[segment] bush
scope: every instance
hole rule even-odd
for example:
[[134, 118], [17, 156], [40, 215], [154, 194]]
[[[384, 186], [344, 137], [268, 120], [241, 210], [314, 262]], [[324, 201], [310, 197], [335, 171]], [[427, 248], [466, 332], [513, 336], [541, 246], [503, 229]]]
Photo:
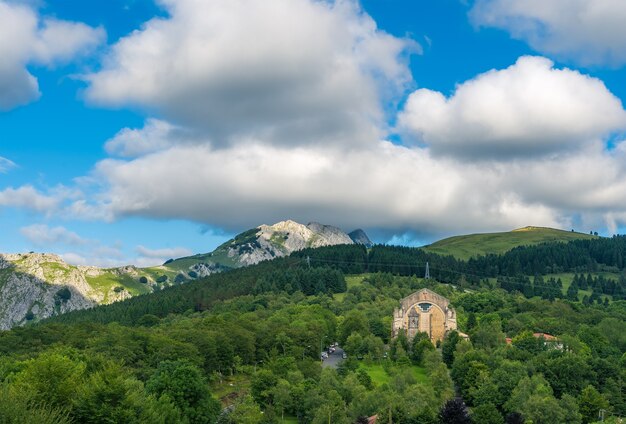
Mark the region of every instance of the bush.
[[139, 279], [139, 282], [143, 284], [147, 284], [148, 282], [148, 281], [147, 277], [143, 276], [142, 275]]
[[63, 302], [65, 302], [72, 298], [71, 297], [72, 294], [70, 289], [66, 287], [62, 287], [59, 291], [58, 290], [55, 296], [59, 300]]

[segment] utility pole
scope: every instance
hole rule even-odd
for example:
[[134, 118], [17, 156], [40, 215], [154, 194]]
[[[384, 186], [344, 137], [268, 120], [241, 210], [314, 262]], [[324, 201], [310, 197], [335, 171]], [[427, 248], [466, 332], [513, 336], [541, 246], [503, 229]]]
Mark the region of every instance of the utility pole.
[[307, 256], [306, 261], [306, 262], [308, 266], [309, 269], [311, 267], [310, 260], [310, 256]]

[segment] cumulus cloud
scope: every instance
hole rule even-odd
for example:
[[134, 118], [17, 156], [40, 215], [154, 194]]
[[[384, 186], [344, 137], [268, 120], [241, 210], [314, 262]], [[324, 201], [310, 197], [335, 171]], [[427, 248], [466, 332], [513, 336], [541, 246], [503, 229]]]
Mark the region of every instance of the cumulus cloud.
[[182, 133], [184, 131], [164, 121], [151, 118], [147, 120], [143, 128], [137, 129], [125, 128], [121, 130], [111, 139], [106, 142], [105, 149], [109, 154], [122, 157], [135, 157], [160, 150], [170, 147], [183, 140], [181, 136], [177, 135], [178, 132]]
[[[380, 103], [381, 97], [393, 98], [413, 81], [406, 61], [408, 52], [419, 51], [419, 45], [413, 41], [394, 37], [378, 29], [374, 21], [353, 1], [274, 0], [270, 2], [254, 0], [161, 0], [169, 14], [169, 18], [156, 18], [114, 45], [101, 70], [85, 77], [89, 83], [87, 98], [97, 104], [112, 106], [138, 106], [162, 116], [166, 121], [193, 128], [206, 135], [205, 139], [216, 145], [229, 145], [242, 139], [259, 138], [276, 144], [291, 145], [347, 143], [360, 144], [377, 140], [385, 121]], [[118, 151], [118, 145], [129, 146], [125, 141], [111, 142], [111, 149]], [[136, 133], [117, 134], [121, 139], [136, 138]]]
[[139, 257], [139, 262], [144, 263], [149, 263], [150, 265], [161, 264], [167, 260], [173, 258], [177, 258], [189, 256], [193, 253], [190, 249], [183, 247], [164, 248], [152, 249], [139, 245], [135, 250]]
[[35, 224], [20, 228], [20, 233], [29, 240], [29, 241], [38, 246], [44, 246], [58, 244], [83, 245], [87, 243], [88, 241], [82, 238], [77, 234], [69, 230], [62, 226], [53, 227], [43, 224]]
[[470, 12], [470, 17], [476, 25], [500, 28], [510, 32], [513, 37], [527, 42], [534, 48], [543, 53], [573, 60], [586, 65], [621, 65], [626, 63], [626, 25], [626, 2], [618, 0], [477, 0]]
[[95, 266], [103, 268], [112, 268], [124, 266], [131, 264], [130, 260], [124, 257], [121, 251], [116, 251], [112, 249], [109, 253], [96, 251], [76, 252], [70, 252], [60, 253], [59, 255], [66, 263], [77, 266]]
[[21, 208], [33, 210], [39, 212], [45, 213], [57, 210], [65, 197], [64, 193], [58, 192], [50, 194], [46, 194], [42, 193], [30, 185], [27, 185], [16, 188], [10, 187], [0, 191], [0, 206]]
[[124, 266], [131, 264], [141, 267], [160, 265], [169, 258], [177, 258], [192, 255], [192, 250], [183, 247], [163, 248], [152, 249], [139, 245], [134, 250], [134, 254], [126, 252], [120, 242], [112, 245], [104, 244], [98, 240], [85, 238], [63, 226], [51, 226], [44, 224], [34, 224], [20, 228], [20, 232], [33, 246], [47, 250], [54, 250], [58, 251], [65, 248], [72, 249], [58, 254], [70, 265], [97, 266], [107, 268]]
[[3, 157], [0, 157], [0, 173], [5, 173], [14, 168], [17, 166], [15, 163], [8, 159]]
[[458, 86], [453, 95], [447, 98], [441, 93], [426, 89], [420, 89], [411, 94], [399, 119], [400, 127], [412, 134], [432, 148], [433, 153], [475, 158], [509, 158], [530, 157], [563, 151], [577, 150], [583, 145], [626, 127], [626, 114], [619, 99], [609, 92], [602, 81], [569, 69], [556, 69], [550, 60], [540, 57], [521, 57], [515, 64], [503, 70], [492, 70]]
[[[117, 217], [135, 215], [162, 218], [183, 218], [231, 229], [239, 229], [289, 218], [304, 222], [316, 220], [350, 228], [356, 227], [389, 229], [408, 228], [431, 234], [468, 229], [508, 229], [526, 225], [530, 223], [557, 226], [570, 224], [558, 211], [519, 191], [512, 183], [527, 171], [523, 167], [512, 169], [495, 166], [486, 167], [433, 158], [427, 149], [411, 148], [380, 142], [374, 148], [349, 151], [317, 147], [291, 148], [255, 144], [215, 150], [205, 146], [180, 146], [129, 161], [106, 160], [98, 164], [96, 175], [110, 184], [104, 207]], [[186, 167], [170, 167], [171, 163], [185, 163]]]
[[34, 64], [50, 66], [67, 61], [92, 49], [104, 40], [105, 34], [103, 28], [93, 28], [81, 23], [40, 17], [34, 9], [24, 4], [0, 0], [0, 39], [6, 41], [0, 44], [0, 111], [5, 111], [37, 99], [40, 95], [37, 80], [27, 69], [27, 65]]
[[97, 244], [89, 248], [77, 251], [62, 253], [60, 255], [66, 262], [73, 265], [90, 266], [96, 266], [106, 268], [120, 267], [132, 264], [138, 267], [148, 267], [157, 266], [163, 264], [167, 259], [188, 256], [192, 254], [191, 250], [183, 247], [152, 249], [147, 248], [143, 246], [137, 246], [135, 250], [136, 255], [128, 255], [122, 250], [120, 246], [109, 246]]

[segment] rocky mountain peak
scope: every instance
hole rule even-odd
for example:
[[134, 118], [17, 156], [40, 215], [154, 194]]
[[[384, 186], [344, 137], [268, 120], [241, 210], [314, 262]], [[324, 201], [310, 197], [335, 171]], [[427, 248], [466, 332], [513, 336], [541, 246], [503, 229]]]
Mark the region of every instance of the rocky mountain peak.
[[367, 235], [362, 229], [356, 229], [348, 234], [348, 235], [354, 243], [363, 245], [369, 248], [373, 246], [372, 242]]

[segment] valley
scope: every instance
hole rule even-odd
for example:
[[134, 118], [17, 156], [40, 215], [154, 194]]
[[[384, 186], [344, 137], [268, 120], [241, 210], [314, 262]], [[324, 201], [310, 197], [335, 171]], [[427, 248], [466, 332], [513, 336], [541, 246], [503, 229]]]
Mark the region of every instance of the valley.
[[[417, 248], [347, 244], [315, 247], [302, 244], [303, 249], [254, 264], [232, 268], [110, 303], [81, 310], [65, 311], [0, 333], [0, 414], [43, 423], [89, 422], [94, 417], [112, 417], [113, 422], [135, 422], [284, 423], [358, 423], [375, 416], [383, 422], [438, 424], [443, 414], [464, 413], [479, 423], [501, 423], [522, 417], [539, 422], [547, 416], [551, 423], [592, 423], [600, 408], [618, 416], [626, 410], [624, 356], [626, 352], [626, 282], [620, 255], [626, 251], [626, 237], [588, 238], [520, 246], [498, 255], [476, 256], [467, 261]], [[424, 288], [448, 299], [455, 310], [458, 331], [448, 331], [442, 341], [432, 342], [425, 333], [392, 337], [393, 312], [403, 298]], [[211, 257], [199, 256], [173, 261], [153, 270], [148, 284], [137, 281], [147, 270], [127, 268], [98, 274], [100, 294], [126, 279], [125, 292], [145, 287], [169, 269], [173, 276]], [[320, 351], [336, 340], [348, 356], [335, 367], [321, 367]], [[53, 263], [59, 276], [80, 271], [46, 258], [21, 257], [13, 267]], [[255, 245], [255, 241], [244, 233], [221, 249]], [[423, 278], [427, 262], [432, 278]], [[182, 398], [174, 388], [186, 387]], [[575, 296], [570, 290], [573, 285], [579, 286]], [[544, 334], [558, 341], [547, 343]], [[36, 272], [45, 278], [44, 268]]]

